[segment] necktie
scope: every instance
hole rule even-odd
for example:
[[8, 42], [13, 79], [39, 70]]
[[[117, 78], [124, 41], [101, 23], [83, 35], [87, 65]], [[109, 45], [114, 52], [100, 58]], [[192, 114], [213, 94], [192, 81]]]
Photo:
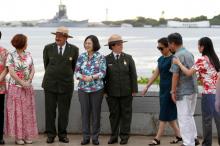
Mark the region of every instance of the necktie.
[[62, 47], [60, 47], [59, 50], [59, 55], [63, 56], [62, 55]]
[[117, 62], [119, 59], [119, 55], [117, 53], [116, 58]]

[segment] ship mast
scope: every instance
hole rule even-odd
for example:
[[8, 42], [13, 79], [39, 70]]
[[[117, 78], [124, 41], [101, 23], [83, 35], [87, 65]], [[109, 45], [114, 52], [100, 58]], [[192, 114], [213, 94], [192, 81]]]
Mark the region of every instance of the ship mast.
[[106, 8], [106, 21], [108, 21], [108, 8]]

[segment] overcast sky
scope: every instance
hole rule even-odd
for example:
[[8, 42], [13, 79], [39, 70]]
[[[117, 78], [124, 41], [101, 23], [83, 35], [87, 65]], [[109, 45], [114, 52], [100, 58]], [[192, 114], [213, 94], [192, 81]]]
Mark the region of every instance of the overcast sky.
[[[70, 19], [76, 20], [80, 20], [89, 19], [90, 22], [106, 20], [106, 9], [108, 9], [108, 20], [120, 20], [130, 18], [134, 18], [137, 16], [149, 17], [157, 19], [161, 17], [161, 12], [164, 11], [165, 12], [164, 17], [167, 18], [179, 17], [182, 18], [189, 17], [187, 18], [205, 15], [211, 18], [216, 15], [220, 14], [220, 0], [62, 0], [62, 3], [67, 6], [67, 14]], [[58, 6], [61, 0], [0, 0], [0, 21], [26, 20], [30, 20], [49, 19], [53, 18], [55, 14], [58, 10]]]

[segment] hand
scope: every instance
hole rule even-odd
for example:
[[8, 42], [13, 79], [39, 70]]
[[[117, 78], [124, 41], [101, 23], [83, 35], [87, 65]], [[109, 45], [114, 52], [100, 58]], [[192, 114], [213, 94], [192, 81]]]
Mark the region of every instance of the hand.
[[132, 93], [132, 96], [136, 96], [136, 93]]
[[32, 84], [32, 80], [30, 78], [28, 81], [29, 84]]
[[86, 76], [86, 80], [87, 82], [91, 82], [93, 80], [92, 76]]
[[176, 103], [176, 93], [172, 93], [171, 96], [173, 102]]
[[180, 62], [179, 58], [175, 58], [177, 57], [173, 58], [172, 62], [174, 63], [172, 64], [176, 64], [179, 65], [180, 63]]
[[150, 87], [146, 86], [141, 93], [142, 96], [144, 96], [147, 92], [149, 88]]
[[31, 86], [31, 84], [27, 81], [23, 81], [21, 85], [25, 88], [27, 88]]
[[215, 107], [217, 112], [220, 112], [220, 101], [216, 100], [215, 103]]
[[107, 93], [105, 93], [104, 92], [103, 97], [107, 97]]
[[93, 80], [92, 76], [89, 76], [83, 75], [82, 78], [83, 81], [87, 82], [91, 82]]
[[0, 81], [1, 83], [4, 79], [4, 77], [3, 79], [1, 75], [0, 77]]

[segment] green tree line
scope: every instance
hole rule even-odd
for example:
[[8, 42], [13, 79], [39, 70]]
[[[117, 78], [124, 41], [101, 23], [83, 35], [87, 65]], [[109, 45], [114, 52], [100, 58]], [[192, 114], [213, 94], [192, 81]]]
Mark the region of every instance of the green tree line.
[[104, 24], [112, 26], [119, 26], [124, 23], [130, 24], [134, 26], [135, 27], [143, 27], [145, 25], [158, 26], [162, 26], [166, 25], [168, 20], [172, 20], [184, 22], [189, 22], [202, 21], [206, 21], [206, 20], [210, 21], [210, 24], [213, 25], [220, 25], [220, 13], [219, 15], [212, 17], [214, 18], [208, 19], [207, 16], [202, 15], [197, 17], [187, 18], [183, 18], [183, 19], [176, 17], [172, 19], [167, 19], [161, 18], [158, 20], [152, 18], [148, 18], [142, 17], [140, 16], [135, 19], [129, 19], [117, 21], [103, 21]]

